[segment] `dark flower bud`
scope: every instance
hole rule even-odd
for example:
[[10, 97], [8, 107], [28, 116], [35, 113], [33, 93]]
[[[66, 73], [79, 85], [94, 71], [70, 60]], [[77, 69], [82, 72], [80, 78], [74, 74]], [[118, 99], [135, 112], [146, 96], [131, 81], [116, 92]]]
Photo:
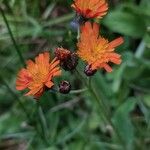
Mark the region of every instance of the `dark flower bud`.
[[92, 76], [97, 72], [96, 68], [95, 70], [92, 70], [91, 65], [87, 65], [85, 68], [84, 73], [88, 76]]
[[70, 92], [71, 88], [71, 84], [67, 81], [62, 81], [59, 86], [59, 92], [63, 94], [68, 94]]
[[63, 48], [56, 48], [54, 54], [55, 52], [55, 56], [59, 59], [57, 60], [64, 61], [66, 60], [70, 57], [71, 53], [69, 50]]
[[58, 59], [59, 61], [60, 59], [60, 64], [63, 69], [67, 71], [70, 71], [75, 69], [78, 63], [78, 59], [77, 54], [70, 51], [66, 49], [62, 48], [56, 48], [55, 51], [55, 55]]
[[78, 58], [76, 54], [75, 53], [71, 53], [70, 57], [66, 60], [67, 61], [62, 62], [62, 66], [64, 70], [69, 71], [74, 70], [76, 67], [78, 63]]

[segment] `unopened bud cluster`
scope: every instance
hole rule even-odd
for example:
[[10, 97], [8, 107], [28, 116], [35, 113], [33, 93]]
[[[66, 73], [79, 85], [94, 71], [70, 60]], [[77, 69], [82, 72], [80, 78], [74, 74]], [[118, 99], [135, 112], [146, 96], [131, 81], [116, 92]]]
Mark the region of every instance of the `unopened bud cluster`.
[[55, 51], [55, 56], [56, 56], [59, 61], [60, 59], [60, 64], [63, 69], [67, 71], [71, 71], [75, 69], [78, 63], [78, 59], [77, 54], [70, 51], [66, 49], [62, 48], [56, 48]]

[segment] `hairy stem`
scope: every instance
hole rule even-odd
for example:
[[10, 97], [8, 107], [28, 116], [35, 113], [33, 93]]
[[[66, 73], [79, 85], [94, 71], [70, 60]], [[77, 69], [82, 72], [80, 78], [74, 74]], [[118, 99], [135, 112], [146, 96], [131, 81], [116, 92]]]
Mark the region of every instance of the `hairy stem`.
[[4, 21], [8, 30], [9, 34], [14, 46], [19, 57], [20, 61], [21, 62], [23, 66], [25, 66], [25, 62], [21, 52], [17, 44], [12, 32], [7, 19], [4, 12], [2, 8], [0, 6], [0, 11], [2, 15]]
[[90, 93], [94, 98], [94, 99], [98, 105], [99, 107], [99, 109], [98, 109], [100, 113], [100, 114], [103, 118], [105, 122], [106, 120], [108, 124], [109, 123], [112, 127], [117, 137], [121, 144], [124, 148], [124, 150], [126, 146], [121, 136], [120, 135], [119, 131], [118, 130], [113, 123], [111, 119], [110, 113], [108, 112], [110, 112], [108, 107], [106, 105], [104, 101], [100, 98], [99, 97], [95, 91], [91, 84], [91, 79], [87, 80], [89, 81], [87, 82], [81, 73], [76, 69], [76, 71], [78, 74], [80, 78], [81, 80], [82, 78], [82, 80], [88, 89]]
[[48, 138], [48, 133], [47, 135], [48, 128], [47, 123], [43, 110], [38, 101], [37, 101], [36, 105], [37, 103], [37, 109], [39, 120], [39, 121], [41, 128], [42, 132], [42, 136], [44, 139], [45, 144], [48, 146], [49, 145]]

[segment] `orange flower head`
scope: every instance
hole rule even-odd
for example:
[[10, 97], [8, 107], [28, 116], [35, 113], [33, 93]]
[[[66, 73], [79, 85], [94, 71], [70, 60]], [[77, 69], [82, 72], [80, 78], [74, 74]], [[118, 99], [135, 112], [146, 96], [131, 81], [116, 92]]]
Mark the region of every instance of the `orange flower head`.
[[107, 14], [108, 6], [107, 2], [105, 1], [107, 0], [74, 0], [74, 3], [70, 6], [75, 9], [75, 11], [81, 15], [86, 18], [100, 18]]
[[106, 39], [99, 36], [99, 26], [97, 23], [93, 23], [93, 26], [90, 22], [86, 22], [81, 28], [81, 36], [79, 41], [77, 45], [78, 46], [78, 50], [77, 52], [80, 58], [87, 62], [91, 67], [92, 70], [96, 70], [100, 68], [104, 68], [107, 72], [111, 72], [112, 70], [112, 68], [107, 64], [110, 62], [114, 63], [115, 64], [120, 64], [121, 62], [121, 56], [118, 54], [114, 52], [115, 48], [123, 43], [123, 39], [124, 38], [120, 37], [110, 42]]
[[35, 97], [35, 98], [39, 98], [42, 95], [46, 88], [51, 88], [54, 84], [52, 80], [54, 76], [59, 76], [61, 75], [61, 71], [59, 67], [57, 66], [59, 63], [59, 59], [58, 61], [55, 57], [51, 63], [50, 60], [50, 56], [48, 52], [45, 52], [40, 54], [35, 58], [35, 62], [31, 61], [33, 60], [28, 60], [27, 63], [27, 67], [20, 70], [18, 74], [18, 76], [16, 82], [16, 89], [18, 90], [22, 90], [27, 89], [30, 91], [25, 95], [31, 95]]

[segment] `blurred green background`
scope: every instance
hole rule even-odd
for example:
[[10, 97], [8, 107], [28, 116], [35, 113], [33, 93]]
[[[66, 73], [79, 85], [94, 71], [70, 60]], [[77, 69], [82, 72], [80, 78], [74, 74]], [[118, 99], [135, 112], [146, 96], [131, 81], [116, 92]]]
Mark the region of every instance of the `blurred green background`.
[[[1, 12], [0, 17], [0, 108], [0, 150], [24, 150], [28, 149], [35, 150], [119, 150], [123, 149], [134, 150], [150, 150], [150, 0], [111, 0], [109, 3], [109, 13], [100, 21], [101, 27], [101, 32], [103, 36], [111, 40], [121, 35], [125, 40], [124, 44], [117, 49], [118, 53], [122, 54], [123, 61], [121, 65], [113, 67], [114, 71], [111, 73], [106, 73], [100, 70], [92, 79], [92, 83], [100, 97], [104, 99], [109, 108], [111, 108], [111, 117], [118, 131], [127, 148], [122, 148], [114, 135], [110, 124], [106, 125], [99, 113], [99, 109], [95, 103], [94, 99], [86, 89], [76, 93], [73, 92], [67, 95], [62, 95], [58, 93], [50, 92], [45, 93], [40, 100], [41, 109], [37, 108], [36, 102], [30, 97], [23, 96], [24, 92], [19, 92], [15, 90], [15, 85], [16, 75], [18, 71], [22, 66], [6, 25]], [[70, 23], [76, 14], [70, 7], [72, 0], [0, 0], [0, 7], [3, 11], [7, 19], [18, 48], [21, 52], [25, 60], [36, 57], [38, 53], [47, 50], [53, 52], [54, 48], [61, 46], [72, 50], [76, 50], [77, 35], [76, 31], [71, 28]], [[73, 90], [78, 89], [84, 89], [84, 85], [78, 76], [74, 73], [70, 73], [63, 71], [63, 76], [55, 81], [68, 80], [71, 82]], [[83, 71], [84, 67], [83, 63], [79, 61], [78, 69]], [[39, 133], [43, 133], [44, 137], [41, 137]], [[47, 138], [46, 142], [42, 139]], [[24, 111], [29, 115], [27, 117]]]

